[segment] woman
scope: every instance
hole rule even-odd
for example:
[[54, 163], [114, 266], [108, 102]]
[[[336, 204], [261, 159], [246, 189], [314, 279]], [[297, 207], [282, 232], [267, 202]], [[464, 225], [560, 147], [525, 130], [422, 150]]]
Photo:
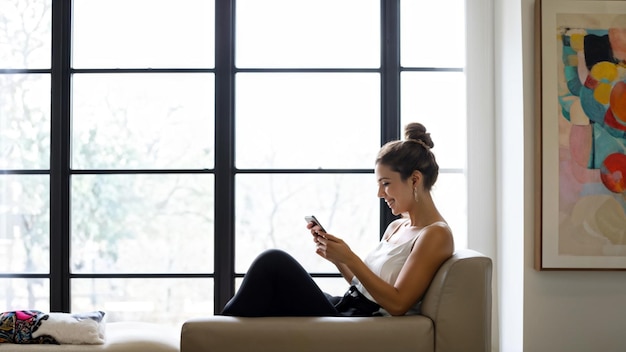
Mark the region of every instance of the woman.
[[389, 142], [382, 147], [376, 160], [375, 173], [378, 184], [378, 197], [384, 199], [394, 215], [403, 215], [388, 226], [379, 244], [365, 260], [360, 259], [342, 239], [324, 231], [320, 226], [312, 222], [307, 224], [316, 245], [316, 253], [333, 263], [348, 282], [352, 285], [344, 297], [331, 297], [321, 291], [310, 276], [290, 255], [278, 250], [270, 250], [263, 253], [253, 262], [237, 293], [227, 304], [221, 314], [239, 316], [325, 316], [402, 315], [419, 313], [420, 300], [441, 264], [451, 256], [454, 250], [453, 236], [446, 222], [437, 209], [431, 196], [431, 189], [438, 176], [438, 166], [431, 149], [434, 145], [424, 126], [418, 123], [411, 123], [405, 127], [405, 140]]

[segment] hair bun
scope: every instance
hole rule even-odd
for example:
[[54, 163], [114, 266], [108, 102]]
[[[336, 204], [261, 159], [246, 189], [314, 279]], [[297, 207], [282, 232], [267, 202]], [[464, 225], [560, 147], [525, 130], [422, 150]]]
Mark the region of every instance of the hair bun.
[[426, 132], [426, 129], [421, 123], [413, 122], [405, 126], [405, 140], [412, 140], [429, 149], [434, 147], [434, 144], [430, 136], [430, 133]]

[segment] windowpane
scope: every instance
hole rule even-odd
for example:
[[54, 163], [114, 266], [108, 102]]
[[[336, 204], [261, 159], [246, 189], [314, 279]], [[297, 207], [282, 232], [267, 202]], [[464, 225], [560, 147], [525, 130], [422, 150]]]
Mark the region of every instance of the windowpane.
[[49, 186], [49, 176], [31, 175], [0, 175], [0, 272], [9, 273], [48, 273], [50, 256], [49, 251], [50, 242], [49, 229], [50, 225]]
[[310, 272], [337, 272], [336, 267], [315, 254], [315, 245], [309, 232], [306, 228], [305, 215], [314, 214], [329, 232], [344, 239], [356, 253], [363, 256], [373, 249], [379, 238], [379, 201], [376, 195], [377, 189], [374, 174], [276, 174], [270, 175], [245, 174], [236, 176], [236, 251], [235, 266], [237, 272], [246, 272], [253, 259], [262, 251], [271, 248], [283, 249], [293, 255]]
[[207, 273], [213, 271], [213, 195], [213, 176], [201, 174], [136, 175], [76, 175], [72, 178], [71, 243], [71, 263], [73, 272], [82, 273]]
[[50, 74], [0, 74], [0, 169], [49, 169], [50, 160]]
[[401, 0], [401, 63], [403, 67], [465, 67], [465, 0], [445, 0], [433, 1], [411, 0]]
[[467, 159], [466, 138], [466, 103], [465, 78], [463, 73], [451, 72], [404, 72], [401, 77], [402, 81], [401, 106], [402, 126], [415, 121], [423, 123], [432, 136], [435, 145], [433, 151], [441, 168], [465, 168]]
[[[322, 290], [324, 292], [329, 294], [333, 296], [343, 296], [350, 286], [346, 280], [342, 277], [336, 278], [323, 278], [317, 277], [313, 279]], [[364, 258], [365, 254], [361, 256]]]
[[24, 309], [36, 309], [45, 312], [50, 311], [49, 294], [50, 290], [49, 285], [49, 280], [37, 278], [33, 279], [0, 279], [0, 312]]
[[310, 67], [314, 68], [329, 67], [365, 67], [376, 68], [380, 66], [380, 1], [370, 0], [237, 0], [236, 5], [236, 66], [241, 67]]
[[195, 74], [95, 74], [75, 75], [73, 93], [74, 100], [72, 122], [72, 166], [76, 169], [109, 169], [184, 168], [207, 169], [213, 167], [214, 138], [214, 74]]
[[107, 322], [130, 321], [146, 321], [165, 324], [180, 327], [183, 322], [193, 317], [213, 315], [213, 279], [168, 279], [164, 278], [152, 279], [126, 279], [117, 278], [113, 279], [71, 279], [72, 305], [71, 311], [78, 312], [100, 310], [105, 311]]
[[2, 0], [0, 4], [0, 69], [7, 68], [27, 69], [44, 68], [51, 68], [51, 0], [26, 1], [22, 0]]
[[241, 168], [372, 168], [380, 145], [380, 79], [378, 74], [366, 73], [307, 73], [303, 74], [287, 73], [266, 73], [237, 74], [236, 109], [236, 165]]
[[209, 68], [214, 66], [214, 1], [202, 0], [73, 0], [73, 68]]

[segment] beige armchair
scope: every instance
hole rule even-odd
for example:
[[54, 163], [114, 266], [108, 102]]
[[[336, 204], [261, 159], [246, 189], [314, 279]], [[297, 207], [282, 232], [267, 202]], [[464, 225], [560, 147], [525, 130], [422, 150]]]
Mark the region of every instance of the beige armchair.
[[445, 352], [460, 351], [467, 352], [491, 350], [491, 311], [492, 297], [491, 292], [492, 260], [476, 251], [464, 249], [458, 251], [440, 267], [423, 300], [422, 315], [395, 317], [280, 317], [246, 318], [216, 316], [193, 319], [184, 323], [181, 334], [181, 352], [190, 352], [307, 351], [323, 352], [342, 351], [376, 352], [387, 351]]

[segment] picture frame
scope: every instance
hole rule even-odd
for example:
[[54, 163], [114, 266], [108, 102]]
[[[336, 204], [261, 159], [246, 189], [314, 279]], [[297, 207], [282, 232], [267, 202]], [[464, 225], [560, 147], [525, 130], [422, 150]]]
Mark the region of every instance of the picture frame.
[[535, 246], [535, 270], [626, 270], [626, 1], [537, 0], [535, 4], [535, 154]]

